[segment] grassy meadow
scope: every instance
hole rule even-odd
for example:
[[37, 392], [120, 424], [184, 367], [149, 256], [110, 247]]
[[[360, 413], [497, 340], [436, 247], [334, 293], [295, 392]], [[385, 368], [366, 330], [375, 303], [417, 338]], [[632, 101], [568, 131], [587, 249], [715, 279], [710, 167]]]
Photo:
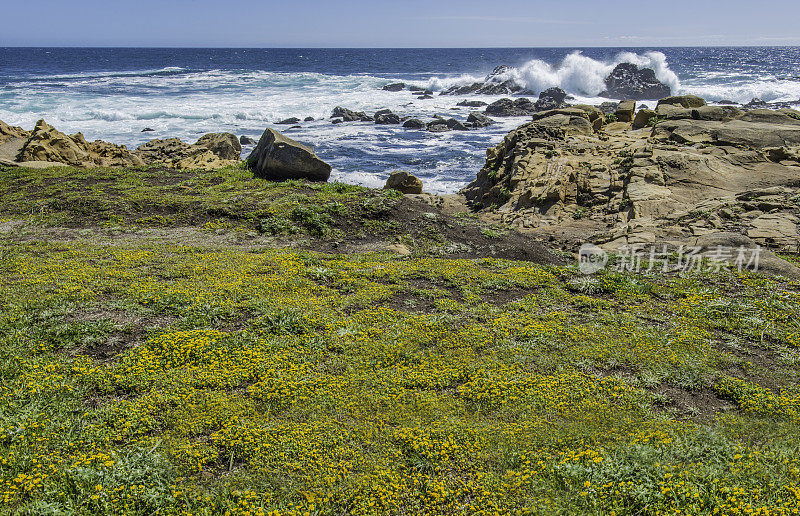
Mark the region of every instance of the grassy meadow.
[[[653, 276], [606, 271], [587, 278], [573, 265], [547, 265], [489, 257], [458, 258], [464, 244], [450, 241], [448, 235], [473, 229], [491, 241], [504, 233], [467, 215], [426, 226], [433, 217], [397, 208], [405, 201], [396, 194], [337, 184], [254, 182], [243, 169], [190, 173], [154, 169], [89, 171], [67, 168], [40, 171], [0, 169], [0, 514], [133, 514], [265, 515], [496, 514], [799, 514], [800, 501], [800, 283], [757, 274], [727, 272]], [[385, 251], [377, 242], [404, 243], [415, 251], [408, 257]]]

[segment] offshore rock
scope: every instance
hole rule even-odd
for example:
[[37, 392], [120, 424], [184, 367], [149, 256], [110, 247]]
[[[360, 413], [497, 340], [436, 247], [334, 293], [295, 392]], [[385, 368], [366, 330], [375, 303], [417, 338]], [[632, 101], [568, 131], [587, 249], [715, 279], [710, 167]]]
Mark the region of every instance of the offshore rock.
[[478, 82], [465, 86], [454, 86], [443, 91], [440, 95], [463, 95], [474, 94], [497, 95], [504, 95], [521, 93], [526, 91], [524, 86], [520, 84], [510, 77], [516, 70], [512, 67], [502, 65], [495, 68], [491, 73], [487, 75], [483, 82]]
[[670, 96], [671, 88], [657, 80], [654, 70], [648, 68], [640, 69], [633, 63], [622, 63], [617, 65], [610, 75], [605, 79], [606, 91], [602, 92], [599, 96], [616, 99], [631, 99], [635, 100], [658, 99]]

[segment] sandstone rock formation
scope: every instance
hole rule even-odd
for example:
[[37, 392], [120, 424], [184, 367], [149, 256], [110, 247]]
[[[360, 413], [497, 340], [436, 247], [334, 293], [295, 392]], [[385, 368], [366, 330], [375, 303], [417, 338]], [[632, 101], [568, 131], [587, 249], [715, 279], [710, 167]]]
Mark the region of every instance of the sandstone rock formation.
[[[501, 144], [487, 152], [487, 162], [474, 181], [462, 190], [471, 205], [485, 216], [575, 243], [589, 241], [611, 249], [636, 243], [669, 242], [680, 245], [710, 233], [731, 232], [751, 238], [757, 244], [779, 251], [798, 251], [800, 207], [800, 113], [790, 110], [737, 112], [726, 110], [726, 116], [737, 116], [729, 120], [707, 120], [695, 118], [658, 120], [653, 129], [632, 131], [629, 124], [614, 123], [592, 132], [590, 122], [571, 109], [536, 114], [534, 120], [509, 133]], [[705, 110], [712, 107], [685, 108], [679, 103], [681, 110]]]
[[202, 137], [193, 145], [188, 144], [177, 138], [161, 139], [155, 139], [137, 147], [135, 154], [147, 164], [157, 164], [177, 169], [190, 169], [211, 170], [233, 165], [241, 160], [241, 144], [234, 134], [227, 133], [210, 133]]
[[153, 140], [142, 145], [132, 152], [124, 146], [101, 141], [87, 141], [82, 134], [68, 135], [59, 131], [41, 119], [32, 131], [28, 132], [18, 128], [11, 128], [0, 121], [0, 164], [40, 168], [48, 166], [67, 165], [86, 168], [97, 167], [135, 167], [147, 165], [159, 165], [183, 169], [215, 169], [232, 165], [240, 161], [241, 145], [234, 135], [227, 133], [206, 134], [192, 146], [176, 138], [161, 140]]
[[222, 159], [239, 161], [241, 157], [242, 148], [240, 143], [234, 135], [230, 133], [210, 133], [203, 136], [197, 141], [195, 145], [206, 148]]
[[292, 179], [302, 179], [325, 182], [330, 178], [331, 166], [318, 158], [313, 149], [291, 139], [272, 129], [267, 128], [264, 132], [257, 145], [246, 161], [246, 165], [257, 177], [274, 181], [282, 181]]
[[391, 189], [399, 191], [405, 194], [421, 194], [423, 191], [423, 184], [421, 180], [415, 176], [407, 172], [401, 171], [396, 171], [391, 173], [385, 184], [384, 189]]
[[73, 135], [68, 135], [57, 130], [43, 120], [39, 120], [13, 161], [24, 163], [29, 162], [40, 162], [57, 163], [79, 167], [141, 166], [145, 163], [125, 147], [101, 141], [87, 142], [81, 133]]

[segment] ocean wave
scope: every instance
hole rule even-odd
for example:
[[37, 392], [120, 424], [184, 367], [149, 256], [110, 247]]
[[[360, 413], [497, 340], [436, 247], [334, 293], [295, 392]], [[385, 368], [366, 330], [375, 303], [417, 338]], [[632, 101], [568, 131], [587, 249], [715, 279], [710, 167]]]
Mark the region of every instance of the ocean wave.
[[712, 102], [725, 100], [744, 104], [750, 102], [753, 98], [758, 98], [767, 102], [783, 102], [800, 104], [800, 81], [794, 80], [759, 80], [755, 81], [740, 81], [714, 84], [694, 82], [685, 84], [681, 91], [698, 95]]
[[188, 72], [188, 69], [180, 67], [165, 67], [157, 69], [136, 70], [128, 71], [110, 71], [106, 72], [94, 71], [82, 72], [66, 74], [59, 74], [36, 78], [28, 79], [32, 81], [60, 79], [65, 80], [96, 79], [105, 78], [149, 77], [176, 75], [182, 74]]
[[[572, 94], [595, 97], [605, 90], [605, 79], [620, 63], [632, 63], [642, 68], [650, 68], [654, 70], [658, 79], [675, 91], [680, 90], [680, 79], [669, 67], [665, 54], [655, 51], [638, 54], [631, 52], [620, 52], [613, 60], [606, 62], [593, 59], [584, 55], [579, 51], [574, 51], [565, 57], [560, 64], [551, 64], [539, 59], [531, 60], [519, 67], [511, 68], [505, 73], [498, 76], [498, 80], [513, 80], [519, 84], [537, 94], [551, 87], [559, 87]], [[419, 85], [435, 91], [440, 91], [453, 86], [463, 86], [478, 82], [483, 82], [484, 78], [466, 74], [455, 77], [434, 77]]]

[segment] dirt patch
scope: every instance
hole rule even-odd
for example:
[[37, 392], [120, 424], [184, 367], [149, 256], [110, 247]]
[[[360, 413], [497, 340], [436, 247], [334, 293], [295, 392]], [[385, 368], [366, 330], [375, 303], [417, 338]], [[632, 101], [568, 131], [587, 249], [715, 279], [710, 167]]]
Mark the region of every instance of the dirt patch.
[[114, 330], [101, 341], [70, 350], [70, 353], [87, 356], [99, 361], [110, 361], [128, 349], [135, 347], [143, 343], [152, 329], [164, 327], [174, 323], [176, 319], [170, 316], [163, 316], [151, 318], [145, 318], [117, 309], [99, 309], [73, 313], [66, 322], [94, 322], [106, 320], [113, 324]]
[[705, 387], [695, 390], [688, 390], [671, 386], [661, 386], [654, 392], [665, 397], [669, 400], [665, 407], [673, 409], [677, 418], [688, 419], [701, 423], [709, 423], [713, 421], [718, 413], [735, 409], [735, 405], [728, 400], [719, 397], [715, 391], [709, 387]]
[[[304, 246], [317, 251], [332, 253], [349, 253], [372, 243], [390, 241], [400, 236], [411, 242], [413, 249], [430, 255], [454, 259], [472, 259], [489, 257], [546, 264], [562, 265], [568, 262], [563, 256], [553, 253], [543, 244], [530, 235], [526, 235], [514, 230], [505, 230], [470, 217], [458, 217], [444, 213], [441, 208], [410, 197], [403, 197], [394, 204], [377, 210], [352, 213], [335, 219], [334, 227], [342, 232], [344, 237], [333, 241], [313, 240]], [[370, 221], [392, 222], [392, 230], [364, 231]]]
[[504, 306], [510, 303], [518, 301], [524, 298], [531, 293], [531, 291], [517, 288], [512, 288], [510, 289], [488, 289], [481, 293], [481, 298], [488, 303], [499, 307]]

